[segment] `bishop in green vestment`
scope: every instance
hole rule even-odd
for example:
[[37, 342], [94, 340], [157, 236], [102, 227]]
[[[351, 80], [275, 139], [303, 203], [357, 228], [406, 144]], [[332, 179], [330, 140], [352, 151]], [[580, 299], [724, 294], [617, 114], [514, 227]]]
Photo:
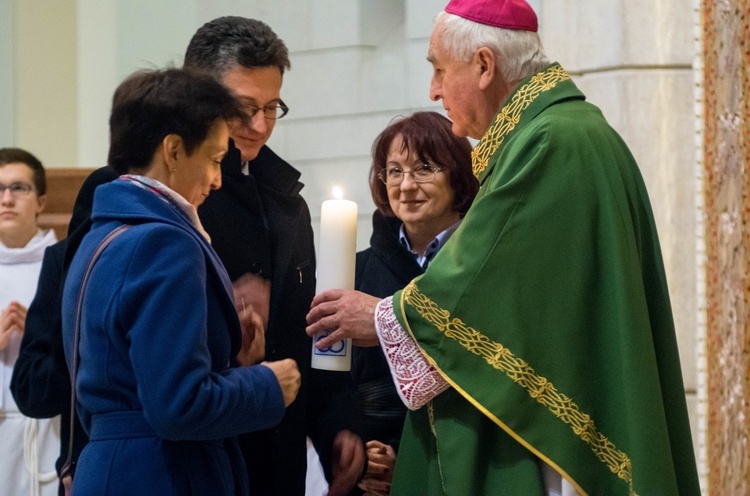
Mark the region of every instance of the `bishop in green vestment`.
[[522, 82], [506, 102], [473, 153], [474, 167], [482, 188], [458, 230], [423, 275], [393, 297], [396, 316], [431, 363], [452, 387], [421, 409], [410, 413], [399, 453], [393, 494], [421, 494], [427, 480], [439, 484], [428, 488], [428, 494], [492, 494], [492, 488], [512, 488], [507, 494], [542, 494], [537, 458], [552, 466], [582, 494], [698, 495], [694, 458], [667, 285], [653, 215], [639, 170], [625, 144], [594, 105], [590, 105], [560, 65], [553, 64]]
[[[403, 332], [433, 375], [449, 386], [409, 413], [397, 459], [391, 495], [533, 495], [562, 494], [669, 496], [700, 494], [666, 278], [651, 207], [640, 172], [628, 148], [596, 107], [588, 102], [560, 64], [546, 64], [515, 84], [495, 108], [473, 153], [473, 167], [481, 189], [459, 228], [423, 274], [376, 309], [377, 331], [403, 399], [421, 387], [386, 342], [386, 333]], [[493, 78], [482, 80], [496, 65], [481, 62], [490, 53], [480, 48], [469, 61], [444, 60], [440, 36], [449, 37], [449, 19], [438, 17], [429, 58], [435, 69], [430, 96], [443, 100], [456, 133], [473, 135], [482, 113], [472, 101], [472, 91], [491, 102]], [[366, 300], [343, 291], [316, 296], [308, 330], [339, 328], [327, 339], [367, 338], [362, 320], [352, 318]], [[477, 5], [509, 9], [510, 22], [499, 27], [536, 31], [518, 23], [518, 7], [528, 14], [524, 0], [453, 0], [445, 11], [474, 22], [486, 21], [487, 9], [471, 10]], [[554, 476], [563, 482], [561, 491], [554, 488]]]

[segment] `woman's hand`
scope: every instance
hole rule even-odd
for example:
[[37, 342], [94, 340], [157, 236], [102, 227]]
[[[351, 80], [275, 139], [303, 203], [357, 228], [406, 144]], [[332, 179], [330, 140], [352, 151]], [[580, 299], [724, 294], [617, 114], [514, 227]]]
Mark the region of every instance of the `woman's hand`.
[[374, 496], [385, 496], [389, 495], [395, 465], [396, 457], [395, 452], [391, 446], [376, 440], [372, 440], [366, 444], [368, 463], [366, 475], [358, 485], [367, 495]]
[[245, 366], [255, 365], [263, 360], [265, 356], [265, 329], [261, 317], [251, 306], [246, 308], [239, 310], [239, 315], [242, 332], [242, 346], [237, 356], [237, 360], [240, 365]]
[[295, 400], [301, 384], [301, 376], [296, 363], [293, 359], [285, 359], [280, 361], [264, 362], [261, 364], [267, 367], [273, 371], [281, 388], [284, 399], [285, 407], [287, 407]]

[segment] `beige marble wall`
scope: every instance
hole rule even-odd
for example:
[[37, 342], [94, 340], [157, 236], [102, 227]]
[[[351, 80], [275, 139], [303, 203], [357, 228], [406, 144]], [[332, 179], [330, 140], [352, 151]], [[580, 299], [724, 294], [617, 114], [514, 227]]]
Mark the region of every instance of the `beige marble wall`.
[[117, 70], [117, 52], [115, 34], [117, 30], [116, 9], [113, 2], [100, 0], [95, 2], [78, 2], [76, 11], [77, 33], [77, 97], [78, 103], [76, 123], [78, 131], [78, 167], [93, 168], [105, 165], [109, 146], [109, 133], [108, 124], [112, 95], [118, 83]]
[[[302, 180], [306, 185], [302, 192], [310, 206], [316, 237], [320, 204], [330, 197], [333, 185], [342, 186], [347, 197], [359, 204], [358, 249], [369, 247], [373, 206], [367, 182], [371, 145], [379, 133], [396, 116], [427, 108], [441, 111], [442, 106], [429, 101], [428, 92], [431, 69], [426, 61], [427, 45], [434, 15], [444, 6], [443, 0], [391, 0], [379, 2], [324, 1], [300, 4], [291, 0], [269, 2], [281, 9], [259, 8], [267, 17], [258, 16], [267, 21], [289, 45], [293, 69], [285, 75], [282, 97], [292, 110], [277, 126], [269, 144], [302, 172]], [[317, 23], [300, 28], [303, 19], [317, 19]]]
[[10, 0], [0, 0], [0, 66], [6, 70], [0, 70], [0, 147], [12, 146], [15, 141], [15, 100], [14, 96], [15, 80], [15, 15], [14, 3]]
[[70, 123], [76, 119], [76, 28], [74, 0], [41, 0], [32, 2], [15, 1], [15, 41], [14, 88], [15, 120], [14, 145], [27, 149], [36, 155], [48, 167], [77, 167], [77, 128]]
[[108, 148], [108, 124], [112, 95], [116, 87], [127, 75], [139, 69], [181, 65], [185, 49], [192, 34], [203, 21], [196, 17], [196, 2], [177, 0], [129, 0], [125, 2], [117, 0], [76, 0], [77, 42], [76, 46], [77, 66], [77, 113], [75, 124], [78, 131], [79, 167], [98, 167], [106, 163]]

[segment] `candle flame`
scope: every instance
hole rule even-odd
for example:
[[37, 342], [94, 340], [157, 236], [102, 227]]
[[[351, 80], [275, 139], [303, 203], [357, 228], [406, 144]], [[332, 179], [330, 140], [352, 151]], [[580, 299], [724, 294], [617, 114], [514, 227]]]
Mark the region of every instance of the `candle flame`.
[[334, 186], [332, 190], [332, 193], [334, 198], [339, 200], [343, 199], [343, 189], [338, 186]]

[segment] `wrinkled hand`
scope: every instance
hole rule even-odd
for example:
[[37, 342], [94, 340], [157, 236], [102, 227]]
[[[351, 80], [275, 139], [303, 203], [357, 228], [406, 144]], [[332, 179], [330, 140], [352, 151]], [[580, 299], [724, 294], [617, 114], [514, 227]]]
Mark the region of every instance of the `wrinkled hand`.
[[389, 494], [396, 460], [396, 454], [392, 447], [373, 439], [366, 444], [368, 462], [368, 466], [366, 475], [358, 485], [368, 496], [386, 496]]
[[235, 301], [235, 305], [238, 309], [238, 313], [244, 307], [251, 307], [260, 315], [264, 328], [267, 328], [268, 324], [270, 305], [271, 282], [261, 276], [249, 273], [245, 273], [232, 283]]
[[329, 485], [328, 496], [344, 496], [348, 495], [353, 487], [359, 480], [366, 462], [365, 458], [364, 447], [361, 438], [348, 430], [344, 430], [338, 433], [334, 441], [332, 453], [332, 465], [333, 479]]
[[242, 346], [237, 356], [237, 360], [240, 365], [247, 366], [256, 364], [262, 361], [265, 356], [265, 328], [263, 324], [261, 316], [251, 306], [243, 309], [238, 309], [238, 313], [242, 330]]
[[16, 332], [23, 336], [25, 329], [25, 324], [27, 308], [16, 301], [12, 301], [0, 314], [0, 350], [5, 349], [8, 345], [12, 334]]
[[352, 338], [355, 345], [360, 346], [376, 346], [378, 342], [374, 321], [374, 315], [375, 309], [380, 299], [358, 291], [348, 290], [329, 290], [315, 296], [311, 305], [311, 309], [306, 318], [308, 325], [305, 332], [311, 337], [330, 329], [335, 329], [329, 335], [316, 342], [316, 346], [320, 349], [326, 348], [346, 338]]
[[293, 359], [285, 359], [278, 361], [264, 362], [261, 364], [267, 367], [273, 371], [281, 388], [286, 408], [295, 400], [301, 384], [301, 376], [296, 363]]

